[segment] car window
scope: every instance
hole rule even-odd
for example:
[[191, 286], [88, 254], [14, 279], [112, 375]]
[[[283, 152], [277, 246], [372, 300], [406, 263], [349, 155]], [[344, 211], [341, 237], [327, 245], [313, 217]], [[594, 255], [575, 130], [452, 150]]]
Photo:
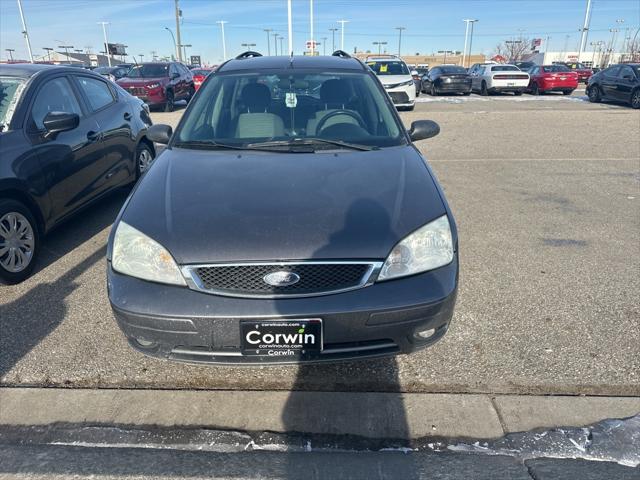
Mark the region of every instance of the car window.
[[200, 91], [198, 100], [185, 117], [182, 126], [175, 136], [178, 142], [213, 142], [238, 145], [275, 140], [287, 141], [294, 139], [318, 138], [342, 141], [380, 147], [406, 144], [403, 128], [395, 116], [386, 94], [372, 76], [366, 73], [324, 72], [317, 73], [277, 71], [259, 74], [233, 73], [212, 76]]
[[635, 76], [633, 70], [628, 66], [624, 66], [622, 67], [621, 67], [618, 73], [618, 77], [623, 78], [630, 75], [632, 79], [636, 77]]
[[618, 76], [618, 74], [621, 68], [620, 66], [614, 66], [604, 72], [609, 76], [614, 77]]
[[543, 71], [547, 73], [566, 72], [571, 72], [571, 69], [563, 65], [550, 65], [552, 66], [547, 66], [543, 67]]
[[67, 78], [63, 77], [59, 77], [48, 81], [41, 87], [37, 94], [31, 110], [31, 120], [39, 130], [44, 129], [43, 121], [46, 115], [50, 112], [56, 112], [75, 113], [82, 116], [82, 112], [76, 97]]
[[23, 78], [7, 77], [0, 77], [0, 131], [4, 130], [9, 125], [22, 91], [26, 82]]
[[83, 76], [78, 76], [77, 79], [82, 89], [87, 97], [92, 110], [96, 111], [114, 102], [114, 98], [111, 90], [105, 82], [95, 79]]
[[498, 65], [491, 67], [491, 70], [495, 72], [498, 71], [519, 71], [521, 70], [517, 67], [512, 65]]
[[443, 74], [462, 74], [467, 73], [465, 69], [463, 67], [455, 66], [449, 66], [447, 67], [441, 67], [441, 70]]
[[410, 73], [408, 68], [404, 62], [400, 61], [368, 61], [367, 64], [377, 75], [409, 75]]
[[126, 76], [133, 78], [149, 78], [166, 77], [168, 74], [169, 64], [144, 64], [138, 65], [132, 67]]
[[440, 69], [438, 68], [433, 68], [430, 72], [431, 76], [436, 76], [440, 74]]
[[179, 73], [177, 68], [175, 64], [171, 64], [169, 70], [169, 75], [172, 76]]

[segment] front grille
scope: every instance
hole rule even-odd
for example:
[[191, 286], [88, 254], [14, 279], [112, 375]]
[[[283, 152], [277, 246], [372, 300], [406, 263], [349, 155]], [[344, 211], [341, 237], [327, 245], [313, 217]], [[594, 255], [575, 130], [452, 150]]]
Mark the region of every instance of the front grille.
[[407, 103], [409, 102], [409, 98], [406, 92], [388, 92], [394, 104], [402, 104]]
[[[304, 263], [256, 264], [235, 264], [207, 265], [186, 267], [186, 272], [194, 282], [197, 289], [223, 295], [242, 296], [294, 296], [319, 295], [358, 288], [366, 284], [378, 263], [337, 262], [306, 262]], [[300, 278], [296, 283], [284, 286], [274, 286], [267, 283], [264, 279], [267, 275], [276, 272], [293, 272]]]

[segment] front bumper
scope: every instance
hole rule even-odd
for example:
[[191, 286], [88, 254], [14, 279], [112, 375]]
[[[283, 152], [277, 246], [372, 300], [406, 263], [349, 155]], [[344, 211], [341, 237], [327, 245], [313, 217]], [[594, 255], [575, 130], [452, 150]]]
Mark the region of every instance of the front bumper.
[[411, 85], [389, 88], [385, 87], [385, 89], [389, 95], [393, 103], [397, 107], [411, 107], [415, 105], [416, 95], [416, 89], [412, 83]]
[[[171, 360], [200, 363], [256, 364], [318, 362], [376, 357], [416, 351], [434, 343], [444, 335], [452, 318], [457, 293], [458, 265], [456, 256], [453, 263], [433, 271], [405, 278], [378, 283], [353, 291], [330, 295], [305, 298], [277, 299], [234, 298], [208, 294], [181, 287], [153, 283], [116, 273], [108, 265], [108, 287], [109, 297], [116, 320], [132, 347], [148, 355]], [[320, 317], [323, 322], [323, 353], [301, 358], [295, 358], [242, 356], [240, 344], [240, 320], [256, 320], [299, 319]], [[426, 340], [416, 336], [416, 332], [431, 329], [435, 332]]]

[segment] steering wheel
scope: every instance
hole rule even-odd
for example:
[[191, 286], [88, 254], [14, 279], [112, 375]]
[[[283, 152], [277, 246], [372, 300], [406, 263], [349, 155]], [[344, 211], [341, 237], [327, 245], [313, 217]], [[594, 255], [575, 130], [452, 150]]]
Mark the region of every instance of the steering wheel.
[[338, 116], [347, 116], [353, 118], [358, 124], [362, 129], [366, 130], [366, 125], [363, 119], [359, 113], [353, 111], [341, 109], [342, 110], [337, 110], [323, 117], [318, 123], [316, 127], [316, 133], [320, 133], [323, 129], [327, 121], [332, 118]]

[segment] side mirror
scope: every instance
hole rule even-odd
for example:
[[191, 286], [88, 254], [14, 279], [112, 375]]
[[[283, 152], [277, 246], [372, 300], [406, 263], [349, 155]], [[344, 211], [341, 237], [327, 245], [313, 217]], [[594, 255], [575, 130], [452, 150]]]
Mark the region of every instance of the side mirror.
[[413, 122], [409, 131], [409, 134], [412, 141], [416, 141], [430, 138], [434, 137], [439, 134], [440, 130], [439, 126], [436, 122], [429, 120], [419, 120]]
[[168, 125], [160, 124], [155, 124], [148, 128], [146, 135], [148, 139], [156, 143], [167, 145], [170, 139], [172, 135], [172, 127]]
[[55, 138], [58, 133], [75, 129], [79, 124], [79, 115], [75, 113], [59, 112], [50, 112], [43, 118], [43, 125], [46, 132], [43, 138], [50, 139]]

